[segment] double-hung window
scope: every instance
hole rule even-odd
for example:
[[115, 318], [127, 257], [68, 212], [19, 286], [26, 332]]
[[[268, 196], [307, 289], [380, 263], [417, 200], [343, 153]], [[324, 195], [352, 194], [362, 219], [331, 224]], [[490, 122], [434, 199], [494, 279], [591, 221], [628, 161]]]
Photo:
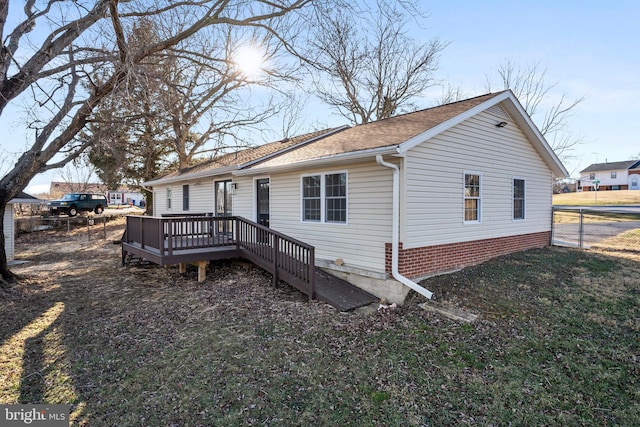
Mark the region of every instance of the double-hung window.
[[523, 179], [513, 178], [513, 220], [525, 220], [525, 180]]
[[347, 175], [345, 171], [339, 173], [331, 173], [311, 175], [302, 177], [302, 220], [309, 222], [340, 223], [347, 223]]
[[464, 173], [464, 222], [480, 222], [481, 206], [481, 175], [470, 173]]

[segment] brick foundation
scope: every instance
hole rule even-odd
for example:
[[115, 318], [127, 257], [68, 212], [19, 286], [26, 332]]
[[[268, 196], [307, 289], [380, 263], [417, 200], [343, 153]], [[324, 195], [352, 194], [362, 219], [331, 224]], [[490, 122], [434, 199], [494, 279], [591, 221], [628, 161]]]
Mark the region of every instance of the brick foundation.
[[[399, 273], [407, 277], [413, 278], [452, 271], [481, 263], [495, 257], [528, 249], [544, 247], [550, 244], [550, 232], [542, 232], [522, 235], [472, 241], [408, 249], [402, 249], [402, 242], [399, 246]], [[391, 274], [392, 264], [392, 244], [388, 242], [385, 246], [385, 270]]]

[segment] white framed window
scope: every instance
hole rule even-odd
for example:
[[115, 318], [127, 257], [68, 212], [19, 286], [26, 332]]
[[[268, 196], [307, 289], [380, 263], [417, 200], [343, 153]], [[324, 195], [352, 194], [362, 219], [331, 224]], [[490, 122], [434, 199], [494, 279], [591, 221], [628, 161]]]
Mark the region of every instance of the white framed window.
[[171, 209], [172, 205], [172, 189], [171, 187], [167, 187], [166, 190], [166, 205], [167, 209]]
[[617, 177], [617, 171], [612, 171], [610, 175], [611, 179], [616, 179]]
[[463, 217], [465, 223], [479, 223], [481, 220], [481, 175], [477, 173], [464, 172], [464, 208]]
[[589, 180], [595, 180], [596, 178], [596, 174], [593, 172], [589, 174]]
[[307, 222], [334, 223], [344, 224], [347, 223], [347, 172], [337, 172], [333, 173], [322, 173], [301, 176], [301, 203], [302, 221]]
[[513, 177], [513, 220], [525, 220], [525, 201], [526, 189], [525, 180], [521, 178], [517, 178]]

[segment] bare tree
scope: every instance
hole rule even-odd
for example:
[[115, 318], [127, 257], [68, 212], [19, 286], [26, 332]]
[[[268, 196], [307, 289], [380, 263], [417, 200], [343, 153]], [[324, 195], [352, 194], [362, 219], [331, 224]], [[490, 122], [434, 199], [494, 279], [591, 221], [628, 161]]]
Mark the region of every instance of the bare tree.
[[[233, 28], [216, 30], [213, 43], [203, 39], [199, 44], [201, 52], [180, 52], [173, 58], [171, 68], [160, 78], [162, 91], [158, 96], [161, 112], [160, 117], [166, 117], [169, 121], [171, 130], [172, 150], [177, 157], [177, 167], [182, 168], [190, 166], [195, 157], [208, 153], [213, 155], [227, 147], [227, 138], [236, 146], [237, 130], [263, 122], [277, 111], [268, 98], [259, 106], [254, 105], [244, 94], [253, 86], [268, 86], [272, 83], [267, 73], [249, 77], [235, 61], [234, 54], [246, 43], [257, 43], [263, 55], [270, 43], [270, 33], [260, 37], [256, 34], [245, 35]], [[202, 58], [216, 58], [207, 61]]]
[[367, 3], [364, 10], [345, 9], [320, 13], [313, 24], [314, 28], [308, 49], [303, 51], [302, 58], [314, 75], [314, 90], [322, 101], [333, 107], [343, 116], [353, 123], [364, 123], [389, 117], [404, 110], [414, 108], [412, 101], [422, 94], [424, 90], [435, 84], [433, 77], [439, 55], [446, 45], [436, 37], [425, 43], [409, 37], [408, 23], [412, 18], [405, 7], [410, 3], [400, 5], [379, 1], [376, 8]]
[[[7, 27], [8, 1], [0, 1], [0, 30], [2, 37], [0, 48], [0, 117], [10, 103], [20, 97], [24, 100], [32, 99], [37, 108], [48, 113], [42, 122], [34, 122], [33, 141], [18, 158], [14, 166], [0, 181], [0, 221], [3, 221], [5, 208], [9, 200], [22, 191], [36, 174], [60, 167], [79, 156], [94, 140], [77, 138], [80, 131], [91, 121], [94, 110], [116, 89], [130, 84], [129, 70], [147, 58], [168, 51], [195, 34], [217, 25], [237, 26], [262, 29], [268, 32], [277, 32], [277, 19], [305, 6], [311, 0], [256, 0], [252, 1], [160, 0], [152, 2], [137, 0], [124, 1], [108, 0], [61, 2], [54, 0], [36, 4], [35, 0], [26, 0], [22, 20], [13, 29]], [[161, 40], [151, 45], [130, 49], [125, 30], [142, 17], [146, 17], [164, 23], [166, 30], [171, 29]], [[0, 223], [0, 271], [3, 281], [13, 280], [14, 276], [7, 267], [3, 227]], [[29, 39], [35, 26], [55, 25], [49, 33], [37, 32]], [[96, 68], [103, 74], [100, 80], [94, 78]], [[43, 38], [35, 40], [41, 34], [45, 34]]]
[[[523, 67], [519, 65], [512, 59], [507, 59], [497, 67], [498, 84], [503, 89], [511, 89], [547, 140], [558, 157], [564, 160], [571, 158], [574, 149], [583, 142], [583, 138], [570, 132], [568, 123], [577, 106], [585, 100], [585, 95], [572, 100], [566, 93], [562, 93], [558, 96], [554, 94], [558, 82], [549, 83], [546, 78], [547, 69], [541, 66], [539, 61]], [[488, 92], [492, 92], [492, 82], [487, 75], [486, 80], [486, 88]]]

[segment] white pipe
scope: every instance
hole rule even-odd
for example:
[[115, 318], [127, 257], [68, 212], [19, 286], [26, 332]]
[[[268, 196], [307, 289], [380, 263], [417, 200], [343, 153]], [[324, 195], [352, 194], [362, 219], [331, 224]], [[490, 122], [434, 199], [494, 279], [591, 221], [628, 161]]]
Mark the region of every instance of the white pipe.
[[376, 160], [379, 165], [392, 169], [393, 173], [393, 189], [392, 197], [393, 203], [392, 214], [392, 274], [393, 278], [413, 290], [431, 300], [433, 293], [423, 287], [400, 274], [398, 269], [399, 261], [399, 240], [400, 218], [400, 196], [399, 169], [397, 165], [383, 161], [382, 155], [376, 155]]

